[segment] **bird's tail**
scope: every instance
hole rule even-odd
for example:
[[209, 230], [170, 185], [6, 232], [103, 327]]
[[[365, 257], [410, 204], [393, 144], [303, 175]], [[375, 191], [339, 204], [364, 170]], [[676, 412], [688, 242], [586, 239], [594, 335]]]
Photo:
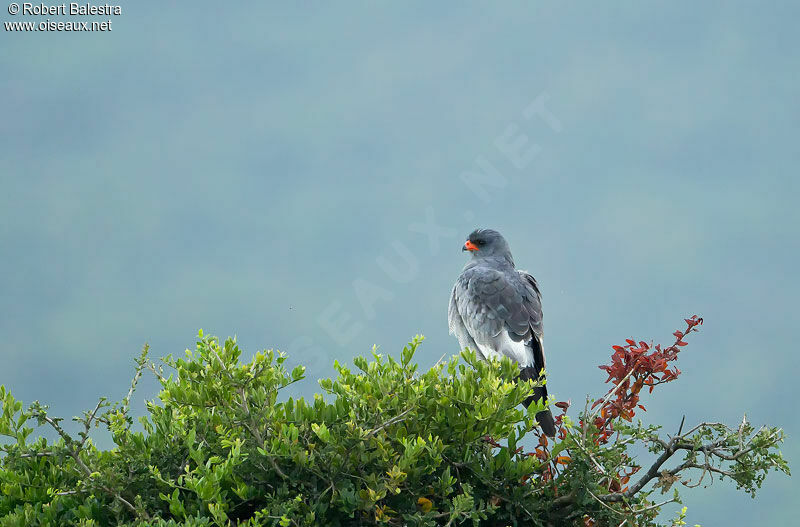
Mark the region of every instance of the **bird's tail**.
[[[536, 414], [536, 418], [543, 432], [551, 438], [555, 436], [556, 431], [554, 419], [551, 411], [547, 409]], [[539, 386], [534, 388], [534, 393], [522, 402], [526, 409], [533, 401], [541, 399], [547, 401], [547, 391], [546, 386]], [[536, 380], [543, 381], [544, 377], [539, 374], [535, 367], [522, 367], [518, 379], [523, 380]]]

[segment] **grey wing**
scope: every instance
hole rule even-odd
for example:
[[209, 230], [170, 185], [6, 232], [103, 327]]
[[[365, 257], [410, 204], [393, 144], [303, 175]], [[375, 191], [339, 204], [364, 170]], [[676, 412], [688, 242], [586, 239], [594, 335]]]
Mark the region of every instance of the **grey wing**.
[[459, 310], [458, 299], [457, 301], [460, 281], [460, 277], [452, 291], [448, 311], [449, 333], [455, 335], [459, 342], [461, 349], [468, 348], [474, 350], [480, 355], [481, 353], [465, 325], [461, 314]]
[[497, 355], [507, 355], [523, 366], [534, 366], [536, 361], [529, 343], [541, 328], [541, 306], [537, 290], [525, 279], [515, 271], [504, 271], [488, 268], [475, 267], [462, 274], [454, 290], [454, 299], [465, 328], [485, 357]]
[[528, 286], [528, 294], [529, 310], [533, 315], [531, 318], [531, 337], [527, 344], [531, 349], [533, 356], [534, 366], [538, 372], [545, 368], [545, 358], [543, 348], [543, 321], [541, 299], [541, 294], [535, 278], [525, 271], [517, 270], [518, 274], [525, 282]]
[[541, 339], [543, 335], [543, 320], [541, 298], [541, 294], [535, 278], [525, 271], [520, 270], [516, 271], [524, 283], [522, 295], [526, 304], [526, 309], [529, 315], [529, 321], [532, 332]]

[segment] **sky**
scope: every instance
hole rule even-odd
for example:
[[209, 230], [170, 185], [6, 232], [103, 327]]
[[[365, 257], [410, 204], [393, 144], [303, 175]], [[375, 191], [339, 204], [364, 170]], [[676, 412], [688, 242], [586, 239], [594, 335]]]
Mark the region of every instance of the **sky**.
[[[428, 3], [199, 3], [125, 2], [121, 14], [81, 20], [112, 20], [112, 32], [0, 32], [0, 361], [0, 381], [26, 403], [38, 399], [63, 416], [77, 415], [102, 396], [124, 397], [138, 351], [146, 341], [157, 358], [193, 347], [198, 328], [222, 338], [235, 335], [247, 355], [269, 348], [284, 350], [292, 364], [306, 364], [308, 378], [292, 393], [308, 397], [320, 389], [314, 380], [333, 374], [332, 361], [348, 362], [377, 344], [384, 353], [397, 353], [417, 332], [427, 336], [417, 358], [424, 367], [459, 350], [446, 328], [450, 289], [467, 258], [459, 249], [474, 227], [495, 227], [507, 237], [518, 266], [534, 274], [542, 289], [550, 393], [576, 402], [605, 393], [605, 375], [597, 368], [626, 337], [668, 343], [687, 315], [703, 315], [706, 323], [680, 355], [681, 378], [647, 401], [646, 422], [675, 425], [711, 419], [783, 426], [789, 436], [782, 451], [792, 465], [800, 458], [800, 425], [791, 386], [796, 382], [800, 239], [798, 197], [800, 55], [795, 28], [800, 9], [794, 2], [619, 2], [609, 6], [586, 2]], [[725, 483], [684, 493], [691, 525], [789, 524], [800, 487], [785, 475], [771, 475], [754, 501]], [[158, 388], [148, 378], [137, 393], [139, 410]], [[4, 13], [2, 22], [48, 19]]]

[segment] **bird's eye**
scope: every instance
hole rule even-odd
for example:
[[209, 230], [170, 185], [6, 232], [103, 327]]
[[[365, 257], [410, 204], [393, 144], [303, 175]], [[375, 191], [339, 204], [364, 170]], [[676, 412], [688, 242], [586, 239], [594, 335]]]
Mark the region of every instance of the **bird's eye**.
[[485, 245], [485, 240], [477, 240], [476, 243], [477, 245], [481, 246]]

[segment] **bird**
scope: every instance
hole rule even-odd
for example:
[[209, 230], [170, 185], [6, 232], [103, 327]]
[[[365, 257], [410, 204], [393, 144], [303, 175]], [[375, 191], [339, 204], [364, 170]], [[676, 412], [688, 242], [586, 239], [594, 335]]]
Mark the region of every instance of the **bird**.
[[[461, 250], [470, 252], [471, 256], [455, 283], [449, 303], [448, 320], [450, 333], [456, 336], [462, 349], [467, 348], [474, 350], [479, 358], [485, 360], [507, 356], [520, 366], [519, 380], [537, 380], [542, 382], [523, 403], [526, 408], [535, 400], [547, 400], [547, 389], [544, 383], [545, 357], [543, 347], [543, 332], [541, 295], [538, 284], [532, 275], [525, 271], [517, 269], [508, 243], [498, 231], [491, 229], [476, 229], [468, 237]], [[536, 413], [536, 418], [542, 430], [547, 436], [554, 437], [556, 432], [554, 420], [550, 409]]]

